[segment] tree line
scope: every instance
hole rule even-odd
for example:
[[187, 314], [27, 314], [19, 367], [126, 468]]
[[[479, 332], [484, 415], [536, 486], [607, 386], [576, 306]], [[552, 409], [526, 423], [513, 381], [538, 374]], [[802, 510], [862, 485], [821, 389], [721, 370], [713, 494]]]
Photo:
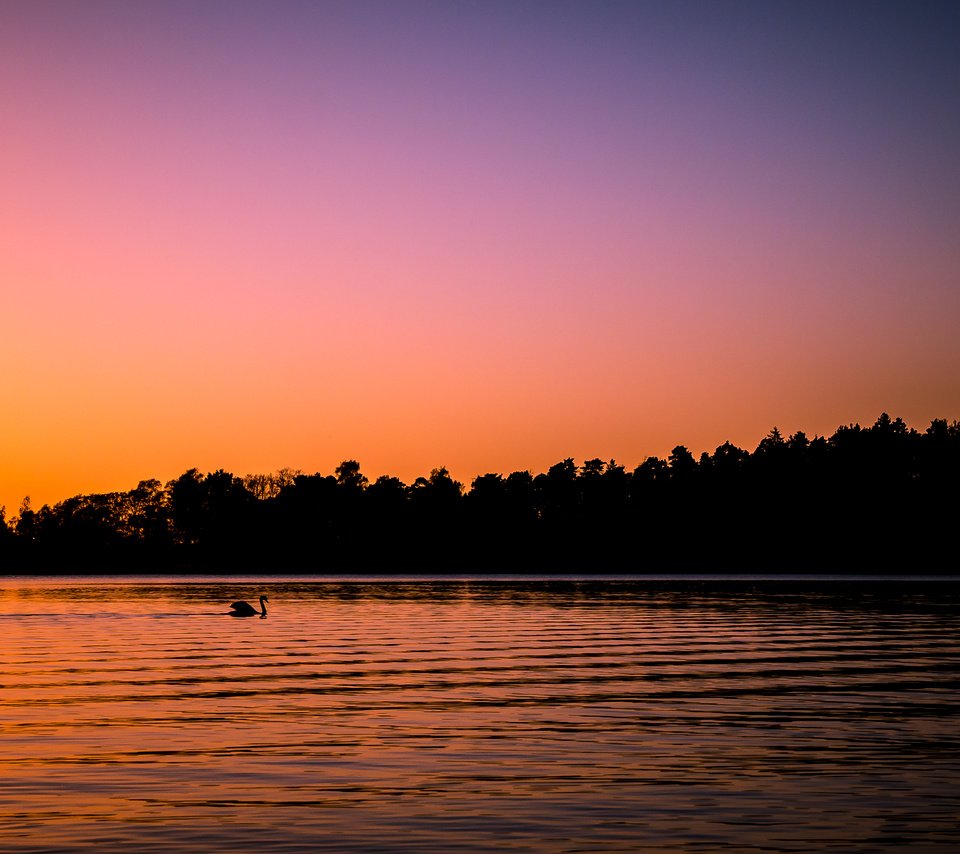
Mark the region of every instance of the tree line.
[[614, 461], [564, 459], [536, 476], [527, 471], [477, 476], [467, 489], [441, 467], [409, 483], [384, 475], [370, 483], [355, 460], [346, 460], [329, 475], [288, 470], [242, 477], [220, 470], [205, 474], [193, 468], [168, 483], [146, 479], [129, 491], [77, 496], [34, 510], [27, 498], [11, 520], [0, 509], [0, 564], [9, 572], [409, 572], [654, 572], [701, 571], [896, 572], [919, 573], [957, 571], [956, 530], [960, 508], [960, 422], [936, 419], [922, 433], [883, 413], [871, 427], [841, 426], [831, 437], [783, 436], [775, 427], [751, 453], [728, 442], [698, 457], [679, 444], [666, 459], [649, 457], [631, 471]]

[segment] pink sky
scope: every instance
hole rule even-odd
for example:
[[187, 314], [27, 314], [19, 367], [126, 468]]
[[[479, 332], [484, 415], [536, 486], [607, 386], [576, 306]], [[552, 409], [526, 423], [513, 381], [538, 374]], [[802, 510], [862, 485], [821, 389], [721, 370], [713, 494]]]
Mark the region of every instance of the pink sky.
[[143, 478], [171, 479], [192, 466], [244, 474], [286, 467], [329, 473], [344, 458], [358, 459], [369, 477], [389, 472], [408, 481], [442, 464], [464, 481], [487, 471], [542, 470], [562, 458], [612, 457], [631, 467], [682, 442], [697, 454], [729, 440], [751, 450], [770, 427], [829, 434], [841, 423], [871, 423], [884, 409], [922, 430], [933, 417], [960, 418], [960, 69], [951, 49], [959, 25], [953, 8], [805, 4], [778, 19], [767, 5], [516, 3], [6, 3], [0, 7], [0, 356], [3, 360], [0, 502], [12, 515], [28, 493], [36, 506], [78, 493], [132, 488]]

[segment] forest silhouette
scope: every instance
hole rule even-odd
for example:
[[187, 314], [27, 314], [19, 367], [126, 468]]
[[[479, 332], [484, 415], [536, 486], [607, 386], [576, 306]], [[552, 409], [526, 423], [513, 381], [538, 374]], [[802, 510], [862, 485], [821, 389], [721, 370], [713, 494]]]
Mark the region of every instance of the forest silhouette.
[[896, 572], [921, 574], [957, 571], [956, 523], [960, 509], [960, 422], [937, 419], [922, 433], [883, 413], [871, 427], [841, 426], [831, 437], [784, 436], [775, 427], [751, 453], [728, 442], [697, 458], [680, 444], [665, 459], [649, 457], [631, 471], [613, 461], [564, 459], [536, 476], [527, 471], [476, 476], [468, 490], [441, 467], [409, 484], [385, 475], [370, 483], [355, 460], [343, 461], [331, 476], [287, 470], [241, 477], [222, 470], [204, 474], [193, 468], [167, 484], [147, 479], [130, 491], [76, 496], [34, 511], [27, 498], [13, 519], [0, 510], [0, 564], [5, 572], [53, 573], [134, 572], [380, 573], [463, 572]]

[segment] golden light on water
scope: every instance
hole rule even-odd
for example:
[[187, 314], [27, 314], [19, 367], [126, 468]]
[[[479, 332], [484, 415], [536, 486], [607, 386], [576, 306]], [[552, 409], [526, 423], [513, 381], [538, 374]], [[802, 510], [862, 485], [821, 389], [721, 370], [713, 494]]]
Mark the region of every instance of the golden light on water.
[[[849, 582], [597, 581], [241, 582], [130, 579], [102, 581], [4, 580], [0, 585], [0, 626], [4, 633], [0, 825], [6, 851], [27, 851], [39, 843], [69, 852], [90, 843], [226, 851], [253, 842], [293, 851], [386, 848], [487, 850], [509, 843], [525, 851], [576, 844], [605, 851], [708, 843], [779, 848], [795, 842], [887, 846], [894, 837], [945, 845], [957, 841], [955, 784], [960, 767], [951, 734], [960, 661], [956, 591], [949, 580], [927, 589], [922, 582]], [[269, 594], [269, 618], [231, 619], [228, 603]], [[888, 821], [891, 797], [901, 818], [895, 830]]]

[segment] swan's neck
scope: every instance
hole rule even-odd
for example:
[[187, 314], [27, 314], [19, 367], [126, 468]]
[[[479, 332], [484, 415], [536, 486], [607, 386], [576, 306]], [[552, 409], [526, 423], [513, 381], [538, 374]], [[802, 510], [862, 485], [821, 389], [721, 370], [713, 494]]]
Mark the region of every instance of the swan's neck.
[[260, 600], [261, 614], [261, 616], [267, 616], [267, 611], [265, 603], [262, 597]]

